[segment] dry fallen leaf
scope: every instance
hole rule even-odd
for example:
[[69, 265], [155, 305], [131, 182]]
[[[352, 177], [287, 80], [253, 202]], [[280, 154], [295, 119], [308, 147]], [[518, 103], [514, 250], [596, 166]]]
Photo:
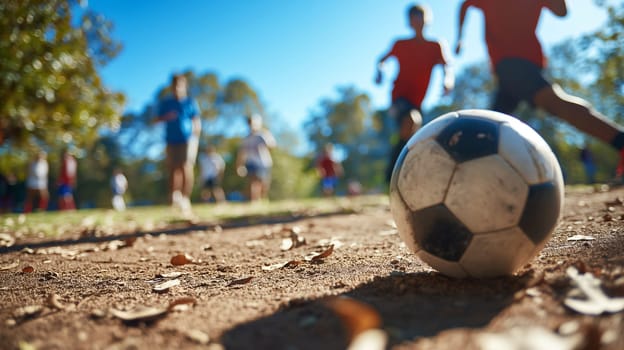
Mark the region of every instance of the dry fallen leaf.
[[19, 319], [22, 318], [28, 318], [33, 317], [37, 315], [43, 311], [43, 306], [39, 305], [29, 305], [27, 306], [21, 307], [15, 310], [13, 314], [14, 317]]
[[132, 247], [135, 243], [137, 241], [137, 237], [136, 236], [132, 236], [134, 237], [130, 237], [123, 240], [124, 244], [122, 247]]
[[156, 277], [167, 278], [177, 278], [185, 274], [184, 272], [172, 271], [172, 272], [157, 274]]
[[254, 277], [245, 277], [247, 278], [238, 279], [230, 282], [227, 286], [241, 285], [249, 283], [253, 278]]
[[381, 324], [381, 317], [375, 309], [369, 305], [348, 297], [332, 297], [327, 299], [324, 303], [328, 308], [338, 315], [346, 329], [348, 330], [350, 339], [367, 330], [379, 328]]
[[47, 302], [50, 307], [58, 309], [58, 310], [62, 310], [66, 308], [66, 306], [61, 303], [59, 299], [61, 298], [57, 295], [58, 294], [53, 293], [49, 295], [48, 298]]
[[332, 254], [334, 249], [334, 245], [332, 244], [324, 251], [320, 253], [313, 253], [308, 256], [304, 257], [306, 261], [315, 262], [321, 261]]
[[15, 238], [8, 234], [4, 233], [0, 233], [0, 247], [8, 247], [12, 246], [15, 242]]
[[180, 285], [180, 280], [178, 279], [174, 279], [155, 285], [152, 290], [155, 292], [160, 293], [168, 291], [172, 287]]
[[280, 246], [280, 250], [285, 251], [292, 249], [294, 246], [294, 241], [289, 237], [290, 238], [286, 238], [282, 239], [282, 242]]
[[396, 229], [390, 229], [388, 230], [384, 230], [379, 232], [378, 234], [381, 236], [385, 236], [394, 235], [398, 234], [398, 230]]
[[170, 261], [172, 265], [177, 266], [188, 264], [193, 262], [193, 258], [187, 254], [179, 254], [174, 256], [173, 256]]
[[15, 268], [19, 266], [19, 260], [16, 261], [5, 265], [0, 265], [0, 271], [4, 271], [9, 270]]
[[186, 330], [186, 335], [190, 340], [194, 341], [199, 344], [203, 345], [207, 345], [210, 341], [210, 338], [208, 334], [200, 330], [196, 329], [192, 329], [187, 331]]
[[183, 297], [174, 300], [170, 303], [168, 307], [168, 311], [169, 311], [173, 310], [176, 306], [183, 305], [193, 305], [197, 304], [197, 300], [195, 298], [191, 297]]
[[568, 238], [567, 241], [588, 241], [596, 239], [592, 236], [584, 235], [575, 235]]
[[302, 263], [302, 261], [294, 260], [293, 260], [283, 263], [277, 263], [272, 265], [268, 265], [262, 266], [262, 270], [267, 271], [271, 271], [288, 267], [293, 267], [298, 265]]
[[584, 300], [569, 296], [564, 300], [564, 304], [571, 309], [580, 313], [588, 315], [599, 315], [603, 313], [616, 313], [624, 310], [624, 298], [611, 298], [605, 294], [600, 287], [602, 282], [590, 273], [580, 273], [575, 267], [571, 266], [566, 271], [567, 275], [577, 287], [573, 292], [580, 292], [587, 298]]
[[519, 350], [525, 349], [548, 350], [570, 350], [577, 349], [583, 340], [581, 335], [569, 336], [561, 336], [545, 328], [534, 326], [526, 326], [522, 327], [514, 327], [504, 332], [498, 333], [484, 333], [477, 336], [477, 342], [481, 350], [498, 350], [502, 349]]
[[151, 307], [144, 306], [140, 306], [132, 310], [124, 311], [110, 308], [110, 314], [126, 322], [135, 322], [142, 321], [147, 322], [152, 321], [163, 316], [167, 313], [167, 309]]

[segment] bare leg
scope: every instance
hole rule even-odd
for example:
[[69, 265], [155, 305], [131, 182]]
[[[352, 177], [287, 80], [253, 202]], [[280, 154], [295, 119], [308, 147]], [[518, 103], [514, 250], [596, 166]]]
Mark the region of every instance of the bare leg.
[[216, 202], [224, 202], [225, 200], [225, 194], [222, 188], [220, 187], [215, 187], [213, 190], [213, 194]]
[[581, 131], [605, 142], [610, 145], [614, 138], [623, 130], [618, 126], [609, 120], [593, 108], [590, 103], [580, 98], [567, 94], [557, 85], [544, 87], [534, 95], [534, 103], [545, 110], [570, 124]]
[[190, 198], [192, 192], [194, 181], [194, 173], [193, 164], [187, 162], [183, 167], [182, 190], [182, 192], [186, 198]]
[[173, 197], [175, 192], [182, 194], [183, 172], [183, 166], [174, 166], [171, 170], [169, 179], [170, 191], [170, 198], [173, 205], [175, 201]]

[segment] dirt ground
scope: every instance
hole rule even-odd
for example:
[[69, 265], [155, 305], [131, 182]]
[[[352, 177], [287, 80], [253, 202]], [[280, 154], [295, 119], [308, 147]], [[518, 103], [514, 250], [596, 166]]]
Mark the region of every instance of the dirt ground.
[[[620, 306], [624, 292], [624, 189], [604, 191], [578, 190], [566, 194], [565, 214], [554, 235], [542, 252], [514, 276], [487, 280], [445, 278], [422, 263], [409, 252], [393, 228], [388, 205], [358, 207], [355, 213], [313, 216], [286, 223], [222, 226], [202, 225], [179, 227], [168, 234], [121, 236], [122, 240], [23, 249], [0, 254], [0, 349], [304, 349], [365, 349], [357, 344], [367, 335], [384, 348], [420, 349], [624, 349], [624, 312]], [[597, 316], [565, 305], [570, 296], [599, 308]], [[584, 290], [572, 276], [576, 270], [580, 276], [594, 276]], [[16, 244], [28, 244], [29, 240], [18, 240]]]

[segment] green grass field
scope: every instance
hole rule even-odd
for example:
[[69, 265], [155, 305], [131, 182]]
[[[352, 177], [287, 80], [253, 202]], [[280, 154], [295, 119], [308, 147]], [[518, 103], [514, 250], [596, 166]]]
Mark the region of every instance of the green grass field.
[[[168, 206], [146, 206], [144, 207], [131, 207], [123, 212], [117, 212], [110, 209], [89, 209], [73, 211], [54, 211], [25, 214], [6, 214], [0, 216], [0, 232], [11, 233], [18, 237], [56, 238], [92, 230], [98, 230], [110, 235], [116, 232], [141, 231], [150, 231], [182, 224], [188, 224], [189, 220], [182, 217], [180, 213]], [[320, 215], [324, 214], [357, 212], [368, 206], [388, 205], [387, 195], [367, 195], [354, 197], [318, 198], [250, 203], [194, 204], [193, 211], [197, 218], [198, 223], [217, 225], [232, 222], [243, 222], [250, 223], [261, 222], [269, 218], [283, 218]]]

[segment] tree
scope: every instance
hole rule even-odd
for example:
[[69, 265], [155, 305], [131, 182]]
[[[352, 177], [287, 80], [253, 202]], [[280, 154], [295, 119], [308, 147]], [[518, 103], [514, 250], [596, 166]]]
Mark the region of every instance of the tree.
[[77, 24], [74, 18], [78, 5], [77, 0], [22, 0], [24, 1], [0, 1], [0, 144], [16, 149], [25, 149], [30, 145], [48, 146], [53, 147], [61, 143], [72, 143], [80, 147], [94, 141], [101, 127], [117, 128], [124, 101], [122, 94], [109, 91], [103, 84], [97, 70], [116, 56], [122, 46], [111, 38], [112, 24], [98, 14], [82, 9], [82, 15]]
[[383, 169], [385, 165], [389, 149], [386, 135], [390, 133], [385, 113], [373, 111], [370, 107], [370, 99], [368, 95], [359, 91], [353, 87], [342, 87], [338, 89], [338, 98], [334, 100], [327, 98], [321, 100], [317, 109], [310, 114], [304, 125], [309, 141], [312, 145], [314, 154], [319, 154], [327, 142], [332, 143], [344, 156], [343, 165], [345, 178], [359, 181], [366, 187], [383, 187]]

